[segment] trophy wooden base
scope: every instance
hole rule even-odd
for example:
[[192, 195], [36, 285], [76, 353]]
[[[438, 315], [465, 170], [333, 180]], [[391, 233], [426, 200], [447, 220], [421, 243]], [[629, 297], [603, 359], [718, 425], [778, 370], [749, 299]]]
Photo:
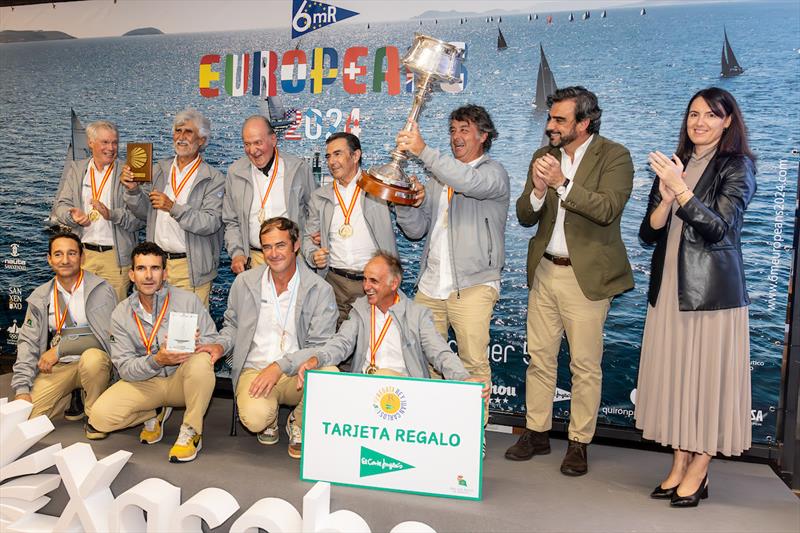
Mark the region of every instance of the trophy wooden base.
[[415, 195], [413, 189], [387, 184], [363, 170], [358, 184], [365, 192], [389, 202], [397, 204], [411, 206], [415, 201]]

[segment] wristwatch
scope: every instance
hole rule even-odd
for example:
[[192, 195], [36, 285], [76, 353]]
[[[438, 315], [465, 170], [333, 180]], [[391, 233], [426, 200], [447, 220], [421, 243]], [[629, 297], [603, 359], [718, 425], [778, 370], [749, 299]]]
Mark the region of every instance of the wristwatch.
[[566, 192], [571, 180], [569, 178], [565, 178], [564, 182], [558, 187], [557, 187], [556, 191], [559, 196], [563, 196]]

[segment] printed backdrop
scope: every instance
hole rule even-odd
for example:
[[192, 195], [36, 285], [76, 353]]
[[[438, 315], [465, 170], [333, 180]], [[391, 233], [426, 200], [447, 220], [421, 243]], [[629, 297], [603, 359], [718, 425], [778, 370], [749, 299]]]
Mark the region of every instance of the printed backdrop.
[[[152, 141], [156, 158], [172, 156], [170, 125], [175, 112], [188, 105], [202, 110], [212, 120], [212, 136], [205, 160], [222, 170], [243, 154], [239, 131], [244, 118], [263, 109], [262, 97], [252, 95], [253, 62], [275, 54], [276, 93], [301, 123], [280, 141], [280, 149], [314, 160], [316, 153], [323, 153], [326, 133], [358, 127], [367, 165], [387, 161], [396, 131], [402, 127], [412, 102], [403, 71], [393, 70], [392, 46], [402, 55], [418, 31], [467, 45], [466, 86], [462, 92], [433, 94], [420, 117], [421, 132], [429, 144], [448, 151], [447, 116], [451, 109], [470, 101], [488, 108], [501, 135], [490, 151], [511, 173], [512, 199], [506, 234], [507, 253], [500, 300], [494, 314], [489, 352], [494, 374], [492, 412], [524, 416], [526, 246], [535, 229], [520, 228], [512, 208], [522, 190], [530, 157], [541, 141], [546, 111], [532, 108], [541, 43], [559, 86], [583, 84], [598, 94], [603, 111], [602, 134], [629, 147], [635, 164], [634, 190], [623, 216], [623, 232], [637, 287], [614, 301], [606, 327], [601, 423], [632, 428], [639, 352], [645, 311], [650, 251], [641, 247], [636, 237], [653, 177], [646, 164], [649, 150], [673, 151], [687, 99], [700, 88], [716, 84], [734, 93], [742, 106], [758, 161], [758, 192], [746, 215], [743, 241], [750, 305], [754, 442], [774, 441], [785, 326], [797, 176], [800, 103], [797, 98], [800, 10], [794, 2], [758, 2], [650, 8], [644, 17], [635, 9], [609, 10], [605, 20], [595, 11], [590, 19], [567, 22], [568, 13], [553, 13], [553, 23], [510, 14], [488, 22], [485, 16], [369, 24], [355, 17], [291, 40], [288, 20], [285, 29], [82, 39], [0, 45], [0, 245], [0, 341], [3, 351], [13, 353], [28, 294], [51, 275], [45, 261], [47, 236], [43, 224], [54, 197], [70, 135], [71, 107], [84, 123], [103, 118], [119, 124], [121, 158], [127, 141]], [[565, 419], [570, 411], [568, 359], [565, 345], [561, 354], [554, 416]], [[724, 27], [745, 74], [729, 80], [718, 77]], [[232, 277], [226, 255], [212, 293], [212, 315], [220, 321]], [[408, 280], [414, 280], [423, 243], [407, 241], [397, 234]], [[356, 55], [363, 91], [354, 88], [344, 59]], [[497, 50], [498, 25], [502, 28], [509, 48]], [[242, 87], [241, 66], [246, 59], [250, 81]], [[413, 161], [407, 170], [423, 175], [423, 170]], [[154, 9], [151, 26], [158, 26], [159, 13]], [[290, 80], [281, 82], [281, 72], [288, 68]], [[337, 73], [329, 69], [334, 56]], [[216, 87], [217, 96], [204, 91]], [[403, 289], [414, 292], [411, 281]]]

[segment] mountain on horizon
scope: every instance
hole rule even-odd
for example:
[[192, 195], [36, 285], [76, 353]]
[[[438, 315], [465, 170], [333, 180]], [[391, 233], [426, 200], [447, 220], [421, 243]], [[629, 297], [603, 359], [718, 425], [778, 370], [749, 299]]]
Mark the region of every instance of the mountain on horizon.
[[151, 35], [162, 35], [165, 33], [160, 30], [156, 28], [152, 27], [144, 27], [140, 28], [133, 29], [121, 35], [124, 36], [128, 36]]
[[513, 14], [518, 12], [500, 9], [494, 9], [478, 13], [473, 11], [466, 12], [453, 10], [447, 11], [430, 10], [415, 16], [410, 17], [410, 19], [428, 19], [433, 18], [440, 19], [464, 17], [477, 17], [489, 15], [494, 15]]
[[14, 43], [23, 42], [46, 41], [54, 40], [75, 39], [75, 37], [66, 33], [58, 31], [38, 30], [5, 30], [0, 32], [0, 43]]

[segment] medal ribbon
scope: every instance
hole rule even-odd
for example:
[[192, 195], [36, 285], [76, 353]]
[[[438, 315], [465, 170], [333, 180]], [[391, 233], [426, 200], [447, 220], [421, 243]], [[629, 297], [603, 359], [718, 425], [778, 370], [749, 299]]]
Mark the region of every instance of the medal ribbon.
[[145, 333], [143, 325], [136, 312], [132, 310], [133, 317], [136, 322], [140, 337], [144, 343], [147, 355], [151, 355], [151, 347], [164, 318], [169, 304], [169, 294], [168, 294], [164, 301], [161, 312], [160, 312], [149, 337]]
[[274, 162], [272, 171], [266, 191], [261, 200], [261, 209], [263, 210], [267, 200], [276, 178], [278, 170], [279, 162], [279, 155], [277, 145], [274, 151]]
[[176, 164], [174, 161], [171, 170], [171, 182], [172, 188], [175, 198], [176, 202], [180, 194], [188, 181], [197, 169], [202, 162], [202, 158], [198, 156], [196, 161], [189, 170], [186, 174], [181, 181], [180, 185], [177, 185], [176, 180]]
[[[59, 297], [58, 282], [55, 281], [53, 289], [54, 318], [56, 334], [60, 334], [69, 313], [68, 308], [69, 302], [65, 305], [63, 317], [61, 314], [61, 310], [59, 304]], [[81, 269], [77, 280], [69, 294], [73, 294], [81, 284], [84, 274], [83, 270]]]
[[108, 167], [108, 169], [105, 173], [101, 181], [99, 188], [96, 186], [95, 173], [94, 171], [96, 167], [93, 160], [89, 168], [91, 189], [92, 195], [92, 199], [99, 201], [103, 190], [113, 170], [114, 166], [113, 161]]
[[356, 188], [352, 197], [348, 208], [345, 208], [344, 201], [340, 193], [339, 193], [336, 181], [333, 181], [333, 189], [339, 205], [342, 210], [344, 217], [344, 225], [349, 225], [350, 218], [361, 190], [360, 186], [356, 185]]
[[[375, 367], [376, 354], [386, 335], [389, 327], [392, 322], [393, 317], [389, 315], [376, 341], [375, 334], [376, 321], [375, 310], [376, 306], [372, 305], [371, 308], [371, 324], [370, 347], [370, 366]], [[393, 305], [399, 301], [399, 295], [396, 295], [394, 300]]]
[[286, 331], [286, 325], [288, 322], [290, 313], [288, 311], [291, 310], [292, 305], [296, 300], [296, 294], [299, 283], [295, 283], [290, 293], [289, 308], [287, 309], [287, 316], [284, 318], [281, 317], [281, 308], [276, 288], [272, 279], [271, 270], [269, 273], [269, 285], [273, 299], [275, 310], [275, 315], [276, 321], [281, 329], [281, 341]]

